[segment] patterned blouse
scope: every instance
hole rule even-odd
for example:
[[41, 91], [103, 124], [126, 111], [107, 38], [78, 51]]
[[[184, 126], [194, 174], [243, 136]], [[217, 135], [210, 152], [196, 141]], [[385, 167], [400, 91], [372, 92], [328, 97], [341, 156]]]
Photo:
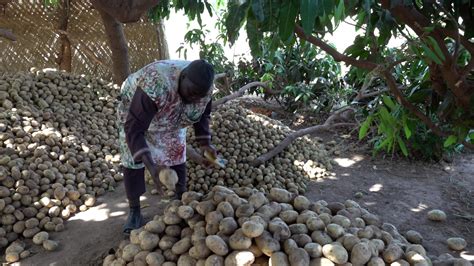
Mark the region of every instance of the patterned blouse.
[[178, 93], [179, 78], [181, 71], [191, 62], [176, 60], [165, 60], [152, 63], [132, 74], [123, 82], [121, 89], [121, 98], [118, 109], [119, 139], [122, 165], [128, 168], [137, 169], [145, 167], [140, 159], [143, 153], [150, 152], [155, 162], [159, 165], [172, 166], [181, 164], [186, 161], [186, 126], [194, 125], [196, 139], [203, 144], [208, 144], [211, 139], [209, 125], [211, 106], [211, 97], [209, 96], [196, 103], [184, 103]]

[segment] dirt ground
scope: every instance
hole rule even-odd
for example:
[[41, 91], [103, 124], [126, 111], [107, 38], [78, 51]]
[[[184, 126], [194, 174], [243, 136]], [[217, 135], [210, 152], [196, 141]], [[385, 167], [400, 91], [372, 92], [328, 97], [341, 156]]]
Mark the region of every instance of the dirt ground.
[[[311, 182], [306, 196], [313, 200], [339, 201], [343, 202], [347, 199], [355, 200], [371, 212], [380, 216], [383, 221], [395, 225], [402, 234], [409, 230], [415, 230], [421, 233], [424, 239], [423, 243], [429, 254], [437, 256], [443, 253], [449, 253], [457, 257], [461, 256], [474, 262], [474, 154], [466, 154], [455, 157], [451, 163], [435, 164], [378, 158], [373, 159], [367, 151], [351, 147], [348, 140], [337, 138], [339, 152], [333, 157], [337, 163], [333, 170], [334, 176]], [[54, 252], [46, 252], [31, 244], [30, 249], [35, 255], [23, 260], [19, 265], [98, 265], [102, 257], [119, 244], [123, 238], [121, 227], [126, 218], [127, 206], [124, 199], [124, 189], [122, 184], [116, 191], [98, 199], [97, 206], [77, 215], [68, 221], [64, 232], [51, 234], [51, 238], [60, 242], [60, 249]], [[144, 202], [148, 207], [142, 209], [147, 220], [162, 211], [164, 203], [159, 203], [158, 197], [147, 193], [144, 198]], [[463, 237], [468, 243], [467, 249], [460, 254], [449, 250], [445, 242], [448, 237]], [[446, 212], [448, 218], [446, 222], [432, 222], [427, 219], [427, 212], [433, 209], [440, 209]], [[356, 198], [356, 193], [363, 196]]]

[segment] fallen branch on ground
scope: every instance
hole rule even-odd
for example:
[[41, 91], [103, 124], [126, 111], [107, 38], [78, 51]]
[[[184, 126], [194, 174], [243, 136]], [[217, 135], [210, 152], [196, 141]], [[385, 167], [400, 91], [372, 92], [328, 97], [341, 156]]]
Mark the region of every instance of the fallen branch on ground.
[[350, 111], [353, 112], [354, 110], [348, 107], [339, 110], [332, 114], [322, 125], [318, 125], [302, 129], [292, 133], [285, 138], [280, 144], [270, 151], [260, 156], [250, 163], [253, 166], [257, 166], [264, 163], [272, 158], [281, 152], [294, 141], [299, 138], [306, 135], [315, 133], [324, 130], [329, 130], [338, 127], [346, 127], [355, 126], [355, 123], [346, 123], [348, 122], [335, 123], [335, 121], [343, 119], [343, 114]]

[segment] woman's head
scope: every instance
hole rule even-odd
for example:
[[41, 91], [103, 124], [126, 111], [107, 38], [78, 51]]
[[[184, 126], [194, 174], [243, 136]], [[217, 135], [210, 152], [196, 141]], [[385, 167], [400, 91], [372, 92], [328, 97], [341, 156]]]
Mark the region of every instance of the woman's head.
[[187, 67], [183, 69], [180, 75], [179, 86], [178, 91], [182, 99], [186, 103], [192, 103], [197, 102], [208, 95], [209, 95], [214, 79], [214, 71], [213, 67], [209, 63], [204, 60], [195, 60], [190, 63]]

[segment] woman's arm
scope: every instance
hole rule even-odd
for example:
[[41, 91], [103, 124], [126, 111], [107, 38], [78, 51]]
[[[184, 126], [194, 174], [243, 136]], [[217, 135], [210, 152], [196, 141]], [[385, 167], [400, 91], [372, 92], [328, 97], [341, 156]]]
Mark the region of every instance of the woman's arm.
[[209, 129], [211, 115], [212, 105], [212, 100], [210, 100], [207, 105], [206, 108], [199, 121], [193, 125], [195, 132], [195, 138], [201, 146], [209, 146], [211, 143], [211, 136], [210, 127]]

